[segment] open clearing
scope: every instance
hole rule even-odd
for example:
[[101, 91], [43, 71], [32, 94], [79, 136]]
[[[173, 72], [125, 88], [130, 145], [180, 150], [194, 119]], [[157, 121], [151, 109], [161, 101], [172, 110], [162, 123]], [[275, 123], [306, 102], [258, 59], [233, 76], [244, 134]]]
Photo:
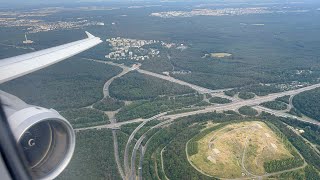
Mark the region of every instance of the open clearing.
[[233, 55], [229, 53], [211, 53], [209, 54], [205, 54], [204, 58], [205, 57], [220, 58], [230, 57]]
[[293, 157], [283, 144], [280, 139], [265, 123], [258, 121], [251, 121], [249, 122], [244, 122], [231, 124], [215, 131], [209, 133], [198, 141], [198, 153], [189, 157], [190, 162], [198, 169], [204, 173], [212, 176], [224, 178], [233, 178], [250, 177], [250, 174], [259, 175], [266, 174], [263, 166], [264, 162], [272, 160], [290, 158], [288, 157]]

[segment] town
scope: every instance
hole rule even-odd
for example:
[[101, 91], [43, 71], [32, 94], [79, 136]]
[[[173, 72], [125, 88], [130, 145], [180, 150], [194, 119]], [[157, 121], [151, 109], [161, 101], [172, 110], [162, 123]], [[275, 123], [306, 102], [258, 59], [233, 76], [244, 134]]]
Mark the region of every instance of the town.
[[239, 15], [258, 14], [265, 14], [274, 12], [265, 7], [254, 7], [252, 8], [233, 8], [213, 9], [194, 9], [191, 11], [170, 11], [166, 12], [152, 13], [151, 16], [155, 16], [163, 18], [183, 17], [202, 16], [235, 16]]
[[[131, 39], [125, 38], [118, 37], [105, 40], [109, 43], [112, 48], [113, 51], [111, 52], [107, 55], [105, 57], [112, 60], [121, 60], [128, 59], [138, 61], [143, 61], [152, 58], [156, 57], [160, 57], [160, 50], [158, 49], [164, 48], [171, 49], [169, 48], [174, 48], [178, 49], [183, 50], [187, 48], [184, 44], [168, 43], [162, 41], [156, 40], [145, 40]], [[151, 47], [147, 47], [147, 46], [152, 44], [155, 45]]]

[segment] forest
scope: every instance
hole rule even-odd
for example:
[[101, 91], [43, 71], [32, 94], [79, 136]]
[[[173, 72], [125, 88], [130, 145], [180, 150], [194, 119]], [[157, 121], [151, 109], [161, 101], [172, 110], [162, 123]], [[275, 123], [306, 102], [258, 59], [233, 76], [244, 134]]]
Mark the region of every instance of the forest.
[[61, 180], [80, 179], [78, 180], [99, 179], [121, 179], [120, 175], [119, 175], [114, 157], [113, 142], [112, 137], [111, 130], [102, 130], [98, 131], [94, 130], [87, 130], [76, 134], [76, 145], [75, 152], [72, 159], [70, 163], [65, 170], [57, 179]]
[[105, 98], [99, 101], [93, 105], [93, 108], [103, 111], [115, 111], [123, 107], [126, 104], [122, 101], [121, 101], [108, 97]]
[[226, 98], [217, 97], [213, 97], [209, 99], [210, 104], [211, 103], [222, 104], [226, 104], [232, 102], [232, 101]]
[[259, 104], [267, 108], [275, 110], [286, 110], [287, 108], [287, 104], [283, 103], [285, 102], [277, 101], [270, 101], [266, 102]]
[[108, 116], [101, 112], [95, 109], [86, 108], [83, 108], [79, 109], [71, 109], [64, 111], [60, 112], [62, 116], [66, 118], [73, 126], [75, 128], [86, 127], [90, 126], [94, 126], [103, 124], [107, 124], [109, 123], [108, 119], [109, 120]]
[[258, 114], [258, 111], [253, 108], [249, 106], [242, 106], [244, 107], [240, 107], [238, 110], [240, 114], [248, 116], [254, 116]]
[[110, 86], [110, 96], [118, 99], [125, 100], [138, 100], [154, 98], [160, 95], [178, 95], [183, 94], [194, 93], [194, 91], [188, 87], [164, 80], [154, 77], [138, 73], [139, 72], [130, 72], [124, 76], [116, 79], [113, 82]]
[[319, 101], [320, 97], [320, 88], [319, 88], [312, 90], [303, 92], [297, 95], [293, 98], [293, 103], [294, 107], [304, 114], [319, 121], [320, 121], [320, 105]]
[[293, 107], [294, 108], [292, 108], [287, 112], [290, 114], [298, 117], [302, 117], [303, 115], [300, 111]]
[[303, 139], [303, 138], [298, 135], [288, 128], [283, 122], [285, 122], [288, 120], [285, 118], [278, 117], [263, 112], [260, 116], [261, 118], [266, 120], [270, 122], [276, 126], [285, 136], [300, 153], [304, 158], [308, 164], [314, 166], [319, 172], [320, 168], [320, 163], [319, 165], [320, 159], [320, 155], [315, 152]]
[[274, 100], [279, 101], [287, 104], [291, 103], [289, 102], [290, 98], [290, 95], [284, 95], [286, 96], [279, 97]]
[[78, 108], [89, 106], [103, 98], [102, 89], [105, 82], [112, 77], [121, 72], [120, 68], [113, 66], [101, 64], [84, 60], [77, 57], [73, 57], [67, 60], [30, 74], [5, 83], [0, 85], [0, 89], [17, 96], [23, 100], [30, 104], [58, 110], [62, 110]]
[[[164, 172], [159, 171], [162, 169], [155, 170], [155, 166], [159, 159], [155, 158], [156, 152], [160, 151], [166, 146], [170, 144], [170, 146], [165, 148], [164, 154], [164, 158], [165, 168], [166, 175], [169, 175], [168, 170], [171, 175], [167, 178], [180, 179], [186, 177], [192, 177], [198, 179], [212, 179], [200, 173], [193, 168], [188, 162], [186, 158], [185, 147], [186, 143], [190, 138], [199, 133], [199, 132], [203, 127], [202, 123], [204, 123], [209, 120], [214, 120], [214, 122], [222, 122], [234, 120], [237, 121], [237, 119], [242, 119], [241, 116], [235, 115], [227, 115], [220, 113], [208, 113], [196, 115], [178, 119], [175, 123], [166, 128], [162, 129], [152, 137], [150, 141], [145, 155], [143, 177], [149, 179], [156, 179], [157, 175]], [[199, 125], [195, 125], [195, 123], [199, 123]], [[194, 124], [194, 127], [189, 125]]]
[[125, 121], [130, 119], [141, 118], [149, 118], [155, 115], [165, 111], [181, 109], [181, 108], [190, 106], [194, 104], [196, 104], [202, 101], [203, 97], [203, 95], [195, 94], [189, 94], [191, 95], [179, 96], [168, 96], [158, 97], [154, 99], [150, 100], [136, 101], [129, 105], [121, 109], [116, 115], [117, 120], [120, 121]]
[[254, 98], [255, 96], [255, 94], [251, 92], [240, 92], [238, 95], [238, 97], [245, 100]]

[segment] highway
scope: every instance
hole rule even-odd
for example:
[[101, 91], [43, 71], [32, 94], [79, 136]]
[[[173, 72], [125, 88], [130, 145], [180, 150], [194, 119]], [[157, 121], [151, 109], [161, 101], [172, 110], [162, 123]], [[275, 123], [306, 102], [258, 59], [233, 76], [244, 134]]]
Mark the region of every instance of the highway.
[[[130, 144], [132, 141], [135, 135], [140, 129], [141, 128], [148, 122], [162, 116], [166, 114], [167, 113], [161, 113], [159, 114], [154, 116], [143, 121], [130, 135], [125, 148], [124, 160], [124, 164], [125, 172], [127, 179], [130, 177], [130, 173], [131, 171], [129, 165], [129, 150]], [[140, 143], [138, 144], [142, 144], [141, 143], [143, 139], [142, 139]], [[134, 147], [137, 148], [137, 146]]]
[[125, 71], [131, 71], [136, 70], [140, 73], [148, 75], [155, 77], [172, 82], [182, 85], [187, 86], [193, 89], [201, 94], [210, 93], [217, 93], [222, 92], [226, 90], [230, 90], [230, 88], [228, 89], [224, 89], [214, 90], [202, 87], [183, 81], [176, 79], [170, 76], [163, 75], [145, 70], [139, 68], [139, 66], [134, 67], [130, 67], [120, 64], [114, 63], [109, 61], [105, 61], [93, 59], [83, 58], [87, 60], [105, 64], [107, 64], [120, 67], [121, 68]]
[[[232, 99], [233, 101], [228, 104], [217, 105], [213, 106], [209, 106], [202, 110], [195, 111], [171, 115], [164, 116], [163, 118], [177, 119], [178, 118], [187, 116], [192, 115], [204, 113], [216, 111], [230, 110], [234, 110], [238, 109], [243, 106], [256, 106], [264, 102], [275, 100], [277, 97], [281, 97], [287, 95], [293, 96], [302, 92], [314, 89], [320, 87], [320, 84], [316, 84], [309, 86], [294, 90], [277, 93], [270, 94], [266, 96], [260, 96], [262, 97], [256, 96], [255, 98], [247, 100], [236, 99]], [[172, 77], [159, 74], [144, 70], [140, 69], [138, 65], [134, 68], [119, 64], [111, 62], [92, 59], [86, 59], [88, 60], [111, 65], [117, 66], [129, 72], [129, 71], [136, 70], [141, 73], [156, 77], [173, 82], [190, 87], [200, 93], [215, 93], [216, 96], [222, 97], [221, 93], [228, 89], [213, 90], [195, 85], [176, 79]], [[315, 124], [319, 125], [319, 122], [313, 120], [308, 118], [303, 119], [299, 118], [298, 120], [306, 121]], [[285, 114], [272, 110], [268, 110], [269, 113], [276, 114], [281, 114], [282, 117]], [[109, 128], [111, 127], [107, 125], [100, 128]], [[120, 127], [117, 123], [112, 126]], [[290, 98], [290, 102], [292, 102], [292, 98]]]
[[[160, 127], [165, 124], [169, 123], [179, 118], [199, 114], [217, 111], [220, 112], [227, 110], [237, 110], [243, 106], [250, 106], [259, 111], [264, 111], [277, 116], [294, 118], [300, 121], [311, 123], [320, 126], [320, 122], [306, 117], [301, 118], [288, 114], [283, 111], [278, 111], [259, 106], [261, 103], [274, 100], [279, 97], [290, 95], [290, 99], [289, 108], [292, 107], [292, 100], [295, 95], [305, 91], [311, 90], [315, 88], [319, 88], [320, 84], [315, 84], [303, 88], [271, 94], [264, 96], [257, 96], [253, 99], [245, 100], [227, 97], [233, 101], [227, 104], [214, 105], [206, 106], [202, 109], [194, 111], [176, 114], [167, 115], [167, 112], [161, 113], [150, 118], [146, 119], [139, 118], [123, 122], [117, 122], [109, 124], [97, 126], [75, 129], [76, 131], [80, 131], [92, 129], [101, 129], [106, 128], [113, 129], [113, 133], [117, 131], [122, 125], [139, 122], [142, 122], [130, 135], [125, 148], [124, 159], [124, 172], [122, 169], [120, 163], [117, 163], [120, 174], [123, 179], [136, 179], [136, 171], [135, 167], [137, 151], [140, 149], [141, 156], [139, 165], [138, 178], [142, 180], [142, 163], [144, 152], [146, 147], [142, 147], [141, 144], [147, 133], [151, 129]], [[114, 79], [124, 75], [129, 72], [135, 70], [141, 73], [162, 79], [182, 85], [187, 86], [202, 94], [207, 93], [211, 94], [215, 96], [227, 98], [222, 92], [229, 89], [212, 90], [205, 88], [182, 81], [169, 76], [159, 74], [140, 69], [139, 66], [133, 66], [132, 68], [122, 65], [110, 62], [91, 59], [86, 59], [88, 60], [111, 65], [117, 66], [123, 69], [122, 72], [105, 83], [103, 91], [105, 96], [109, 96], [108, 88]], [[136, 133], [148, 122], [155, 119], [163, 120], [164, 121], [151, 128], [138, 139], [134, 146], [131, 156], [131, 163], [129, 166], [129, 147]], [[117, 146], [116, 134], [114, 133], [113, 134], [115, 149], [115, 157], [119, 162], [119, 156]], [[268, 174], [261, 177], [266, 177], [273, 174]], [[283, 172], [289, 172], [290, 170]]]
[[147, 121], [146, 120], [146, 119], [139, 118], [137, 119], [131, 120], [123, 122], [119, 122], [110, 124], [94, 126], [81, 128], [76, 128], [75, 131], [81, 131], [95, 129], [99, 130], [100, 129], [118, 129], [123, 125], [134, 123]]
[[[312, 89], [320, 87], [320, 84], [314, 84], [316, 85], [309, 86], [302, 88], [294, 90], [277, 93], [270, 94], [266, 96], [258, 97], [253, 98], [255, 99], [244, 100], [240, 100], [226, 104], [219, 105], [213, 106], [209, 106], [204, 109], [200, 110], [183, 113], [163, 116], [163, 118], [178, 119], [176, 118], [184, 117], [192, 115], [204, 113], [217, 111], [232, 110], [238, 109], [243, 106], [257, 106], [262, 103], [265, 102], [274, 100], [279, 97], [281, 97], [287, 95], [295, 95], [305, 91], [312, 90]], [[305, 119], [299, 118], [295, 116], [291, 116], [298, 119], [296, 120], [302, 120], [300, 121], [308, 122], [313, 124], [320, 125], [320, 122], [310, 119]], [[269, 113], [276, 114], [281, 114], [282, 117], [284, 113], [280, 113], [276, 111], [270, 109], [266, 109]], [[291, 115], [286, 114], [286, 117], [289, 117]]]
[[167, 76], [155, 73], [145, 70], [141, 69], [137, 69], [138, 72], [148, 75], [152, 76], [165, 80], [176, 83], [182, 85], [187, 86], [195, 90], [201, 94], [210, 93], [215, 93], [222, 92], [230, 89], [224, 89], [214, 90], [202, 87], [189, 83], [174, 78], [170, 76]]
[[114, 143], [114, 154], [118, 170], [119, 170], [120, 175], [122, 179], [125, 179], [125, 175], [121, 166], [119, 155], [118, 144], [116, 130], [112, 130], [113, 139]]
[[[268, 96], [257, 97], [247, 100], [239, 100], [232, 102], [228, 104], [224, 104], [211, 106], [208, 106], [203, 109], [195, 111], [188, 112], [170, 115], [163, 115], [163, 113], [159, 114], [162, 120], [163, 119], [175, 119], [188, 116], [193, 115], [211, 112], [217, 111], [232, 110], [236, 110], [243, 106], [253, 106], [257, 109], [259, 109], [267, 112], [272, 114], [284, 117], [291, 117], [304, 122], [307, 122], [318, 125], [320, 126], [320, 122], [311, 119], [306, 117], [302, 118], [297, 117], [289, 114], [261, 107], [255, 107], [264, 102], [275, 100], [278, 97], [283, 97], [281, 96], [289, 95], [293, 96], [302, 92], [314, 89], [320, 87], [320, 84], [314, 84], [316, 85], [309, 86], [302, 88], [294, 90], [271, 94], [267, 95]], [[95, 126], [75, 129], [76, 131], [80, 131], [92, 129], [101, 129], [105, 128], [116, 129], [120, 128], [123, 125], [132, 123], [141, 122], [147, 121], [147, 119], [143, 119], [139, 118], [139, 119], [130, 120], [128, 121], [115, 123], [111, 124]]]
[[[124, 75], [133, 70], [132, 68], [129, 68], [125, 66], [117, 66], [123, 69], [123, 71], [119, 74], [115, 76], [110, 79], [104, 84], [103, 91], [104, 97], [106, 97], [110, 96], [109, 91], [109, 87], [110, 85], [115, 79], [120, 77]], [[114, 65], [115, 67], [115, 63], [110, 64], [109, 62], [97, 60], [93, 59], [83, 58], [85, 60], [92, 61], [100, 63]]]
[[[137, 150], [141, 149], [142, 146], [141, 145], [142, 142], [145, 138], [147, 133], [152, 130], [158, 128], [162, 127], [162, 126], [167, 124], [173, 121], [174, 120], [166, 120], [154, 126], [149, 129], [139, 138], [134, 147], [131, 158], [131, 174], [129, 178], [130, 180], [134, 180], [136, 176], [135, 165], [136, 167], [136, 158]], [[143, 155], [142, 158], [140, 157], [141, 160], [140, 161], [139, 168], [142, 168], [142, 164], [141, 163], [143, 159]], [[139, 174], [139, 179], [142, 179], [142, 175], [140, 171]], [[144, 155], [143, 151], [141, 154]]]

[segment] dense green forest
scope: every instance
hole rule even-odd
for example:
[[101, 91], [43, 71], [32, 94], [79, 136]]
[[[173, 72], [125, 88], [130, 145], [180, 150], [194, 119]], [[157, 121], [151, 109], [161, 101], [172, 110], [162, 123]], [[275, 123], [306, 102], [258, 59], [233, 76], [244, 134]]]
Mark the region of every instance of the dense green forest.
[[292, 108], [287, 112], [290, 114], [298, 117], [302, 117], [303, 115], [300, 111], [293, 107], [294, 108]]
[[306, 115], [319, 121], [320, 121], [320, 102], [319, 104], [320, 96], [320, 88], [319, 88], [312, 90], [303, 92], [297, 95], [293, 98], [293, 103], [294, 107], [298, 109], [301, 112]]
[[[118, 148], [119, 154], [120, 163], [122, 166], [122, 168], [124, 168], [123, 161], [124, 160], [125, 148], [126, 145], [130, 135], [126, 133], [121, 130], [122, 131], [116, 131], [117, 140], [118, 144]], [[137, 141], [133, 140], [134, 143]]]
[[237, 91], [233, 89], [231, 90], [224, 91], [224, 94], [231, 97], [235, 96], [237, 93]]
[[242, 106], [244, 107], [240, 107], [238, 110], [240, 114], [250, 116], [254, 116], [258, 114], [258, 111], [253, 108], [249, 106]]
[[199, 127], [195, 126], [196, 127], [191, 127], [183, 130], [182, 132], [178, 133], [174, 139], [167, 145], [163, 154], [164, 168], [165, 174], [171, 179], [183, 179], [187, 177], [191, 179], [215, 179], [206, 176], [198, 172], [197, 171], [197, 170], [193, 168], [191, 164], [188, 162], [186, 152], [186, 144], [188, 140], [198, 133], [199, 133]]
[[121, 101], [113, 99], [114, 98], [107, 97], [103, 99], [93, 105], [93, 108], [103, 111], [115, 111], [119, 109], [125, 105], [125, 103]]
[[281, 97], [276, 98], [276, 101], [280, 101], [286, 103], [287, 104], [291, 103], [289, 102], [290, 98], [290, 95], [286, 95]]
[[59, 110], [84, 107], [88, 106], [103, 98], [102, 89], [105, 82], [112, 77], [121, 72], [120, 68], [113, 66], [101, 64], [84, 60], [77, 57], [73, 57], [68, 60], [59, 63], [14, 80], [5, 83], [0, 85], [1, 90], [11, 93], [31, 104]]
[[238, 97], [245, 100], [254, 98], [255, 96], [255, 94], [251, 92], [240, 92], [238, 95]]
[[303, 138], [298, 135], [287, 127], [283, 122], [292, 121], [289, 119], [274, 116], [264, 112], [262, 113], [261, 113], [260, 117], [275, 125], [281, 132], [292, 144], [300, 153], [304, 158], [308, 164], [313, 166], [319, 170], [320, 170], [320, 155], [315, 152], [303, 139]]
[[190, 94], [192, 95], [180, 96], [168, 96], [158, 97], [152, 100], [136, 101], [129, 105], [121, 109], [116, 115], [117, 120], [119, 121], [123, 121], [131, 119], [140, 118], [149, 118], [155, 115], [165, 111], [174, 110], [189, 106], [201, 102], [203, 98], [203, 95], [195, 94]]
[[[147, 179], [157, 179], [157, 175], [163, 174], [161, 167], [159, 168], [157, 164], [159, 164], [160, 159], [156, 158], [158, 153], [165, 147], [164, 156], [165, 169], [166, 175], [169, 175], [168, 178], [172, 179], [179, 179], [187, 177], [198, 179], [213, 179], [200, 173], [192, 167], [189, 163], [186, 158], [185, 147], [187, 141], [195, 135], [200, 132], [200, 130], [204, 128], [201, 124], [209, 120], [212, 120], [217, 123], [234, 120], [241, 119], [240, 115], [227, 115], [220, 113], [214, 113], [208, 113], [196, 115], [178, 119], [175, 123], [166, 128], [162, 129], [152, 137], [150, 141], [145, 155], [143, 177]], [[194, 124], [199, 122], [199, 125]], [[170, 144], [167, 148], [166, 146]]]
[[275, 110], [286, 110], [287, 108], [287, 104], [283, 103], [285, 102], [277, 101], [270, 101], [266, 102], [259, 104], [267, 108]]
[[270, 173], [282, 171], [289, 169], [297, 168], [298, 167], [302, 167], [304, 163], [304, 159], [302, 158], [294, 147], [283, 133], [274, 125], [272, 123], [266, 122], [270, 129], [272, 129], [277, 135], [285, 146], [288, 151], [289, 149], [290, 154], [294, 156], [289, 158], [279, 160], [277, 159], [265, 162], [264, 163], [263, 165], [266, 172]]
[[[191, 116], [178, 120], [173, 124], [166, 128], [161, 130], [153, 136], [148, 146], [144, 162], [144, 177], [151, 179], [157, 179], [157, 177], [162, 177], [166, 176], [171, 179], [180, 179], [184, 177], [192, 177], [198, 179], [213, 179], [198, 173], [187, 161], [185, 151], [185, 144], [189, 141], [187, 149], [188, 149], [188, 154], [193, 154], [197, 152], [197, 144], [193, 141], [192, 137], [197, 137], [202, 135], [200, 134], [205, 134], [205, 131], [201, 131], [204, 127], [202, 122], [209, 120], [213, 120], [213, 122], [240, 122], [239, 116], [227, 116], [223, 114], [211, 113]], [[300, 157], [295, 149], [296, 147], [306, 160], [311, 166], [308, 166], [300, 172], [295, 171], [282, 174], [276, 177], [292, 177], [296, 175], [302, 179], [308, 179], [307, 177], [319, 178], [318, 172], [311, 167], [314, 166], [318, 166], [317, 159], [311, 159], [312, 155], [310, 155], [306, 152], [312, 152], [308, 145], [301, 141], [297, 135], [283, 125], [281, 121], [286, 121], [288, 119], [276, 117], [263, 113], [261, 117], [266, 120], [266, 122], [281, 138], [294, 156], [294, 158], [279, 161], [277, 160], [270, 162], [266, 162], [265, 167], [267, 172], [276, 172], [297, 167], [302, 166], [304, 161]], [[163, 148], [163, 153], [164, 173], [160, 166], [162, 161], [160, 155]], [[304, 147], [303, 153], [299, 150]], [[231, 117], [234, 121], [230, 121]]]
[[110, 86], [110, 95], [118, 99], [125, 100], [137, 100], [154, 98], [160, 95], [173, 95], [193, 93], [195, 91], [185, 86], [184, 86], [154, 77], [138, 73], [139, 72], [130, 72], [124, 76], [116, 79], [114, 81]]
[[64, 111], [61, 112], [61, 115], [67, 119], [73, 126], [75, 128], [83, 127], [94, 126], [103, 124], [107, 124], [109, 123], [108, 119], [109, 120], [108, 116], [101, 112], [95, 109], [86, 108], [82, 108], [80, 109], [71, 109]]
[[[68, 11], [37, 18], [42, 21], [54, 22], [82, 18], [105, 23], [107, 26], [90, 26], [83, 28], [68, 30], [57, 30], [30, 34], [30, 38], [36, 42], [31, 47], [37, 50], [65, 43], [85, 37], [83, 31], [87, 30], [104, 40], [111, 37], [124, 37], [128, 38], [161, 40], [170, 43], [183, 43], [189, 48], [185, 50], [171, 49], [161, 49], [160, 57], [142, 62], [142, 68], [160, 73], [164, 71], [169, 71], [171, 76], [205, 87], [215, 89], [244, 87], [232, 92], [227, 92], [231, 97], [240, 92], [252, 92], [260, 96], [275, 92], [283, 91], [276, 84], [283, 84], [287, 85], [294, 81], [306, 83], [317, 83], [320, 76], [319, 52], [319, 43], [320, 13], [315, 10], [315, 6], [305, 3], [299, 5], [303, 9], [312, 9], [308, 12], [292, 13], [281, 13], [238, 16], [200, 16], [184, 18], [162, 18], [149, 16], [153, 12], [158, 12], [170, 9], [190, 11], [194, 4], [183, 7], [178, 3], [172, 3], [172, 7], [165, 6], [144, 8], [124, 8], [107, 11]], [[89, 106], [103, 98], [102, 91], [103, 84], [114, 75], [120, 73], [121, 69], [116, 67], [80, 60], [79, 57], [102, 58], [112, 49], [103, 42], [102, 44], [75, 57], [18, 79], [0, 85], [0, 89], [16, 95], [31, 104], [62, 110], [80, 108]], [[162, 111], [183, 107], [192, 104], [181, 102], [177, 103], [172, 100], [164, 100], [158, 103], [158, 95], [172, 95], [194, 92], [187, 88], [157, 79], [134, 76], [130, 73], [111, 85], [111, 95], [116, 98], [137, 100], [148, 99], [147, 101], [139, 102], [118, 114], [120, 119], [128, 119], [138, 117], [147, 117]], [[67, 170], [61, 175], [60, 179], [120, 179], [114, 163], [111, 133], [107, 130], [82, 132], [77, 134], [77, 145], [75, 155]], [[171, 158], [164, 163], [175, 163], [180, 164], [185, 161], [182, 151], [182, 142], [197, 128], [190, 125], [196, 122], [202, 122], [214, 119], [224, 119], [221, 122], [237, 118], [215, 113], [184, 118], [185, 123], [179, 122], [167, 128], [161, 129], [151, 142], [146, 154], [144, 172], [146, 179], [157, 179], [156, 171], [163, 180], [160, 166], [159, 155], [163, 147], [171, 142], [178, 147], [170, 146], [165, 154]], [[314, 143], [319, 145], [319, 128], [294, 120], [263, 115], [266, 121], [274, 123], [301, 153], [309, 164], [302, 172], [284, 174], [279, 179], [298, 179], [303, 176], [307, 179], [320, 179], [313, 166], [319, 170], [319, 159], [317, 154], [304, 142], [303, 137]], [[292, 109], [291, 113], [299, 114], [299, 111], [312, 118], [320, 120], [319, 89], [298, 94], [294, 99], [294, 105], [297, 109]], [[0, 43], [28, 47], [21, 43], [27, 27], [14, 27], [8, 28], [0, 27]], [[171, 165], [170, 176], [184, 179], [183, 173], [192, 179], [209, 179], [187, 165], [181, 168]], [[0, 44], [0, 57], [3, 58], [31, 51]], [[232, 53], [232, 58], [201, 58], [204, 54], [212, 52], [227, 52]], [[287, 129], [286, 124], [305, 130], [301, 137]], [[94, 105], [99, 109], [106, 109], [110, 102], [100, 102]], [[195, 100], [196, 105], [208, 105], [203, 101]], [[186, 74], [172, 72], [181, 70], [191, 72]], [[131, 64], [134, 62], [126, 60], [117, 63]], [[121, 142], [126, 140], [126, 135], [121, 133]], [[88, 112], [86, 116], [100, 119], [102, 118], [93, 116]], [[254, 26], [255, 23], [261, 23], [265, 26]], [[172, 141], [176, 135], [178, 140]], [[73, 124], [80, 122], [74, 120]]]
[[211, 103], [222, 104], [226, 104], [232, 102], [232, 101], [226, 98], [217, 97], [213, 97], [209, 99], [210, 104]]
[[255, 85], [251, 85], [239, 88], [239, 91], [244, 92], [251, 92], [259, 96], [263, 96], [273, 93], [281, 92], [282, 90], [274, 85], [273, 83], [273, 85], [269, 84], [268, 85], [260, 84], [253, 84]]
[[94, 130], [87, 130], [76, 134], [76, 145], [75, 152], [72, 159], [70, 163], [66, 169], [57, 179], [65, 180], [74, 179], [84, 180], [93, 179], [121, 179], [120, 175], [119, 175], [114, 157], [113, 142], [112, 137], [111, 130], [102, 130], [98, 131]]
[[301, 135], [312, 143], [317, 144], [315, 145], [320, 145], [320, 129], [317, 125], [304, 122], [298, 121], [294, 119], [286, 118], [281, 118], [280, 120], [289, 125], [295, 128], [299, 129], [303, 129], [305, 132], [301, 134]]

